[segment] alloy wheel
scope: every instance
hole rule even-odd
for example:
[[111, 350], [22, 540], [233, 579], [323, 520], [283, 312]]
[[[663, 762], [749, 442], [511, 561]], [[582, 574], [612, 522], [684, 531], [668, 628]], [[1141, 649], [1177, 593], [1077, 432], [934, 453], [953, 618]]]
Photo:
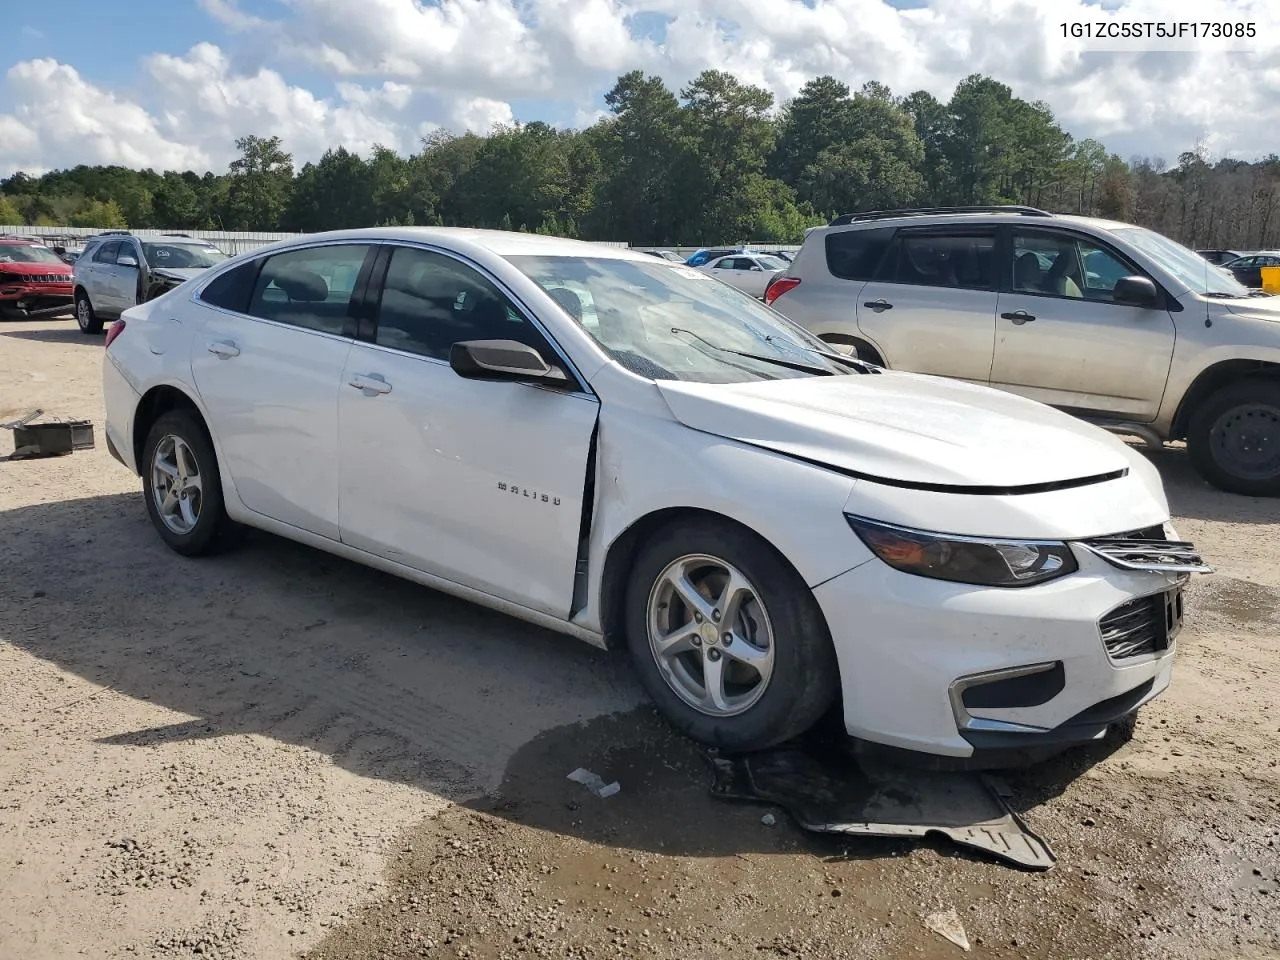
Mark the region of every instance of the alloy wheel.
[[673, 692], [692, 708], [712, 717], [731, 717], [745, 712], [761, 699], [772, 677], [775, 651], [773, 627], [757, 591], [743, 573], [725, 560], [707, 555], [686, 555], [675, 560], [662, 571], [650, 592], [646, 614], [649, 644], [660, 673]]
[[170, 434], [163, 437], [155, 449], [151, 466], [152, 496], [159, 515], [167, 528], [177, 535], [188, 535], [198, 523], [203, 502], [202, 480], [198, 462], [190, 446], [179, 436]]

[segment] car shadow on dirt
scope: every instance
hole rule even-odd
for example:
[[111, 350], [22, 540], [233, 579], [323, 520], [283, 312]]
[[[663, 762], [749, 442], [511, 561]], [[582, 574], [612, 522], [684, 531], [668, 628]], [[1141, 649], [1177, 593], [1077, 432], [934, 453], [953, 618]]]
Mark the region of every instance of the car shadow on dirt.
[[1198, 474], [1183, 446], [1172, 446], [1157, 450], [1138, 447], [1156, 466], [1161, 475], [1172, 514], [1177, 517], [1232, 523], [1275, 523], [1280, 511], [1280, 500], [1242, 496], [1221, 491], [1211, 486]]
[[27, 340], [37, 342], [73, 344], [81, 343], [101, 347], [103, 341], [101, 336], [95, 336], [87, 335], [79, 330], [73, 319], [68, 319], [69, 328], [52, 329], [6, 330], [0, 320], [0, 337], [4, 337]]
[[[701, 748], [674, 733], [646, 703], [624, 659], [387, 575], [269, 535], [253, 535], [239, 551], [220, 557], [192, 561], [173, 554], [154, 536], [138, 493], [26, 506], [0, 514], [0, 607], [0, 639], [101, 686], [178, 712], [170, 723], [109, 733], [98, 742], [120, 748], [156, 748], [168, 743], [245, 734], [266, 736], [316, 750], [353, 773], [412, 785], [532, 827], [597, 843], [689, 856], [723, 856], [805, 845], [822, 856], [897, 856], [909, 843], [868, 838], [852, 843], [760, 829], [760, 808], [710, 797], [711, 769]], [[1103, 745], [1044, 765], [1016, 778], [1013, 805], [1024, 812], [1058, 793], [1111, 748]], [[620, 782], [622, 793], [602, 801], [566, 776], [580, 766]]]

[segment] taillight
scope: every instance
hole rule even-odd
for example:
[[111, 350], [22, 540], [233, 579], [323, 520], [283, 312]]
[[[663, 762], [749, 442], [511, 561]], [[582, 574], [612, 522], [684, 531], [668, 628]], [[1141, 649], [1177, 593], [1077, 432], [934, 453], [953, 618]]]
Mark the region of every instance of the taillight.
[[778, 275], [771, 280], [767, 286], [764, 295], [764, 301], [767, 305], [771, 305], [782, 295], [791, 290], [800, 284], [800, 278]]
[[121, 319], [116, 319], [107, 330], [104, 347], [109, 347], [116, 338], [124, 331], [126, 324], [125, 320]]

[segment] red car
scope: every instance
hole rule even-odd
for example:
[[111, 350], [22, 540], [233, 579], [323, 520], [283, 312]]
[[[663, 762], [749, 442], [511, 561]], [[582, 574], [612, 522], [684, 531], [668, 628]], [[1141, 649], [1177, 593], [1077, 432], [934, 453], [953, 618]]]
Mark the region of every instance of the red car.
[[73, 313], [72, 267], [64, 261], [50, 248], [35, 240], [19, 237], [0, 236], [0, 319], [27, 319]]

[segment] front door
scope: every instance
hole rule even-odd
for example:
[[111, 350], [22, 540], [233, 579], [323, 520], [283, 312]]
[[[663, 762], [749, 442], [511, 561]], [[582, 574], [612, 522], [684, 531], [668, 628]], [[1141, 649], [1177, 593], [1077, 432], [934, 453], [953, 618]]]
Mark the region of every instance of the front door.
[[962, 225], [937, 228], [899, 229], [874, 278], [858, 292], [856, 310], [859, 329], [879, 348], [889, 368], [948, 377], [986, 384], [990, 374], [993, 352], [996, 306], [994, 228]]
[[[337, 413], [339, 386], [354, 332], [357, 278], [372, 248], [365, 244], [340, 244], [297, 249], [267, 257], [259, 270], [254, 262], [237, 269], [254, 272], [247, 309], [239, 304], [213, 304], [193, 341], [192, 373], [221, 448], [222, 469], [231, 475], [243, 505], [258, 514], [337, 541], [338, 537], [338, 464]], [[218, 296], [207, 289], [202, 298]]]
[[569, 617], [579, 540], [588, 456], [599, 404], [578, 385], [562, 389], [523, 383], [464, 379], [447, 362], [454, 341], [510, 338], [537, 347], [552, 364], [560, 361], [538, 327], [486, 276], [452, 255], [416, 247], [393, 247], [385, 273], [371, 341], [354, 344], [342, 377], [339, 403], [341, 536], [345, 544], [564, 619]]
[[1144, 422], [1153, 420], [1159, 410], [1170, 366], [1175, 336], [1174, 322], [1165, 308], [1144, 308], [1115, 303], [1111, 296], [1118, 279], [1143, 272], [1119, 253], [1090, 238], [1063, 230], [1020, 228], [1011, 229], [1011, 259], [1003, 265], [1008, 279], [999, 298], [995, 354], [991, 385], [1082, 414]]

